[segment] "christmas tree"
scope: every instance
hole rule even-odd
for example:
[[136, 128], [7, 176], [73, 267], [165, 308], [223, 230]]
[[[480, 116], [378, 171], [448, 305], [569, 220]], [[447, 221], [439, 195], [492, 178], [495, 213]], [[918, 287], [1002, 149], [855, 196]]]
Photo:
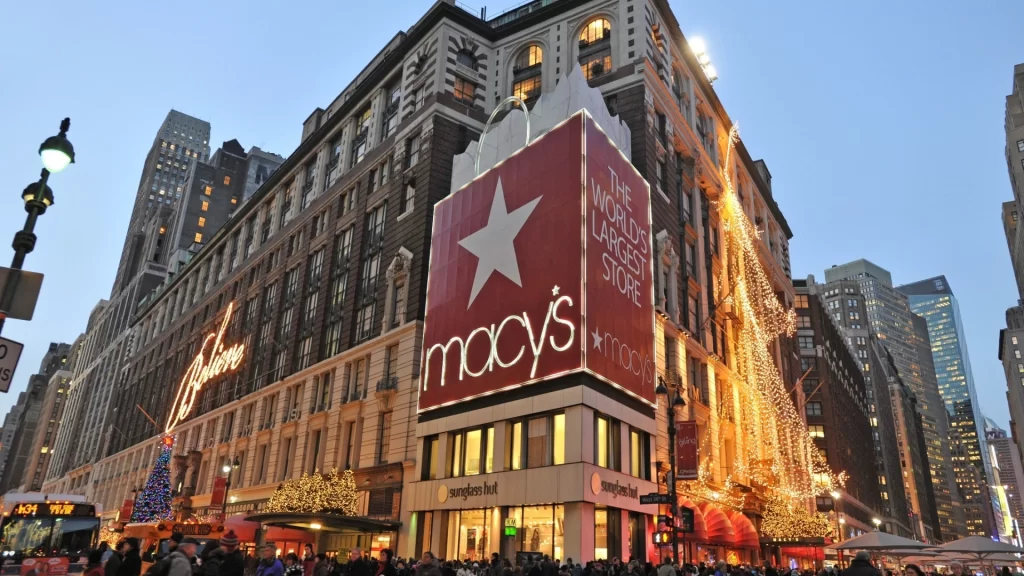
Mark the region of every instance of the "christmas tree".
[[165, 436], [162, 441], [159, 453], [153, 470], [147, 479], [144, 490], [137, 496], [131, 518], [131, 522], [152, 522], [171, 518], [171, 499], [170, 462], [173, 445], [173, 437]]

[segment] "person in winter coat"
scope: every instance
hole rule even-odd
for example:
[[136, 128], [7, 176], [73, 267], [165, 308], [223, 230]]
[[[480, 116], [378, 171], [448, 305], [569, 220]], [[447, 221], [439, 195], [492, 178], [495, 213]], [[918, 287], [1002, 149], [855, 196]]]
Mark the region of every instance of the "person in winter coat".
[[108, 559], [104, 567], [104, 576], [117, 576], [119, 570], [123, 560], [125, 551], [129, 548], [127, 544], [123, 539], [115, 545], [112, 555]]
[[168, 556], [170, 566], [168, 576], [193, 576], [192, 560], [195, 556], [199, 542], [192, 538], [184, 538], [181, 542]]
[[379, 554], [377, 567], [376, 567], [374, 576], [397, 576], [397, 572], [395, 567], [392, 562], [393, 554], [392, 550], [385, 548]]
[[312, 576], [330, 576], [331, 568], [328, 562], [326, 554], [322, 553], [315, 554], [315, 562], [313, 567]]
[[357, 547], [350, 550], [349, 561], [343, 568], [344, 573], [348, 576], [371, 576], [368, 568], [362, 557], [361, 549]]
[[433, 553], [429, 551], [426, 551], [422, 553], [421, 559], [416, 571], [416, 576], [442, 576], [438, 566], [436, 558]]
[[138, 539], [133, 537], [125, 539], [126, 547], [121, 565], [118, 569], [117, 576], [140, 576], [141, 573], [142, 563], [140, 552], [140, 543]]
[[312, 576], [314, 572], [316, 561], [316, 556], [314, 553], [313, 545], [309, 543], [304, 545], [304, 551], [302, 559], [302, 566], [305, 576]]
[[256, 576], [283, 576], [284, 572], [283, 566], [280, 560], [276, 558], [276, 549], [272, 544], [268, 544], [263, 548], [262, 557], [256, 572]]
[[238, 547], [239, 543], [239, 539], [233, 530], [230, 530], [220, 538], [220, 547], [224, 553], [223, 557], [219, 566], [219, 570], [217, 576], [244, 576], [245, 568], [245, 560], [241, 552]]
[[102, 564], [102, 559], [104, 552], [109, 551], [109, 546], [105, 550], [103, 546], [92, 552], [88, 555], [87, 564], [85, 572], [85, 576], [104, 576], [104, 568]]
[[290, 553], [285, 556], [285, 563], [284, 576], [303, 576], [303, 567], [299, 560], [298, 556], [294, 553]]
[[219, 576], [221, 567], [225, 557], [225, 552], [220, 546], [220, 541], [210, 540], [204, 548], [200, 556], [201, 564], [199, 572], [199, 576]]
[[843, 576], [881, 576], [880, 572], [871, 562], [870, 552], [865, 551], [859, 551], [847, 569], [843, 571]]

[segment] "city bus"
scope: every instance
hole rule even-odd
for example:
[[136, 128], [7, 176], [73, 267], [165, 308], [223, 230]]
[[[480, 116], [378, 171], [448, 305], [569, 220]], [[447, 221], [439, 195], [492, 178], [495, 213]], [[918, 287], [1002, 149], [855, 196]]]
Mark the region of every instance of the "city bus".
[[3, 562], [2, 575], [21, 574], [36, 576], [58, 576], [83, 572], [88, 553], [99, 544], [100, 521], [95, 505], [85, 501], [83, 497], [75, 495], [48, 495], [40, 493], [4, 494], [2, 504], [3, 516], [0, 522], [0, 558]]

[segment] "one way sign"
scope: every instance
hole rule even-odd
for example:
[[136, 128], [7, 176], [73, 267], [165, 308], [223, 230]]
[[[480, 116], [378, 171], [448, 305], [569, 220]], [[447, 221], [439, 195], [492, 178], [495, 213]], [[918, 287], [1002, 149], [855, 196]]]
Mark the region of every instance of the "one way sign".
[[0, 392], [7, 393], [11, 385], [16, 367], [24, 346], [20, 343], [0, 337]]

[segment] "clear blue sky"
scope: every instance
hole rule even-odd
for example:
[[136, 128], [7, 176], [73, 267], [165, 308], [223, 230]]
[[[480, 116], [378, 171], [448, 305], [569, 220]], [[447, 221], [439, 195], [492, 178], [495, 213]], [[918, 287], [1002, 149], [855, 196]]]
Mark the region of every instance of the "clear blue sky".
[[[775, 195], [795, 234], [791, 248], [794, 276], [821, 275], [825, 267], [865, 256], [891, 271], [897, 284], [945, 273], [960, 302], [983, 411], [1005, 428], [1008, 420], [1004, 378], [995, 351], [1005, 308], [1016, 303], [1016, 293], [999, 217], [1001, 202], [1011, 197], [1004, 158], [1003, 101], [1010, 89], [1013, 64], [1024, 61], [1024, 2], [1011, 0], [912, 2], [671, 1], [685, 34], [704, 37], [721, 79], [714, 86], [755, 158], [764, 158], [773, 174]], [[19, 192], [38, 176], [38, 143], [56, 131], [61, 117], [70, 116], [78, 163], [51, 179], [57, 202], [36, 227], [40, 239], [26, 266], [47, 275], [34, 321], [8, 321], [4, 335], [27, 345], [11, 394], [0, 398], [0, 415], [15, 401], [51, 341], [71, 341], [84, 330], [89, 311], [110, 290], [144, 156], [161, 121], [171, 107], [212, 122], [212, 147], [230, 138], [287, 156], [297, 145], [303, 119], [316, 107], [326, 105], [397, 31], [409, 27], [431, 5], [427, 0], [313, 1], [286, 4], [261, 0], [204, 3], [201, 9], [180, 4], [114, 0], [98, 3], [46, 0], [5, 5], [0, 22], [0, 209], [0, 264], [9, 264], [9, 240], [25, 219]], [[491, 15], [511, 5], [513, 0], [498, 0], [487, 5]]]

